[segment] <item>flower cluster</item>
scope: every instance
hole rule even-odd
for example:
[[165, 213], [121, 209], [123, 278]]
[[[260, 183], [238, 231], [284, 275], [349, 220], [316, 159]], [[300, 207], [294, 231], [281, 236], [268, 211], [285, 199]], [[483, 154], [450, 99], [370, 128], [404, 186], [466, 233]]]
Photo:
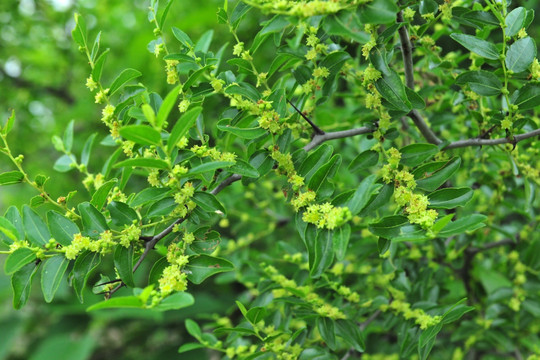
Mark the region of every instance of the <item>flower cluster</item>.
[[526, 283], [527, 279], [525, 274], [526, 274], [527, 269], [526, 265], [521, 262], [519, 258], [519, 253], [516, 251], [512, 251], [508, 256], [509, 261], [513, 266], [515, 274], [513, 281], [514, 285], [513, 290], [513, 296], [509, 301], [508, 306], [514, 311], [519, 311], [521, 307], [522, 302], [524, 301], [526, 296], [525, 291], [522, 286]]
[[346, 317], [344, 313], [339, 310], [340, 309], [327, 303], [316, 293], [312, 287], [307, 285], [303, 286], [298, 285], [295, 280], [290, 279], [279, 273], [277, 269], [272, 265], [268, 265], [263, 270], [275, 284], [276, 283], [282, 288], [273, 290], [272, 293], [275, 298], [290, 296], [300, 297], [311, 305], [313, 311], [321, 316], [330, 318], [335, 320], [340, 319], [345, 319]]
[[236, 162], [236, 154], [228, 152], [221, 152], [213, 147], [209, 148], [205, 145], [194, 145], [191, 149], [192, 152], [199, 157], [209, 157], [213, 160], [217, 161], [221, 161]]
[[189, 261], [189, 257], [185, 253], [186, 247], [194, 241], [194, 235], [191, 233], [185, 233], [181, 243], [174, 242], [170, 244], [167, 250], [167, 260], [169, 264], [163, 271], [162, 275], [159, 280], [159, 292], [154, 292], [153, 304], [159, 303], [159, 301], [173, 292], [185, 291], [187, 288], [187, 273], [183, 270]]
[[380, 310], [385, 311], [390, 310], [397, 314], [399, 314], [405, 318], [406, 320], [413, 319], [415, 323], [420, 326], [420, 329], [424, 330], [430, 327], [438, 324], [442, 320], [441, 316], [431, 316], [427, 314], [421, 309], [411, 309], [411, 304], [401, 300], [396, 299], [387, 305], [381, 305]]
[[394, 183], [395, 189], [394, 194], [394, 198], [396, 202], [400, 207], [404, 207], [404, 211], [407, 215], [410, 222], [414, 224], [418, 224], [426, 229], [430, 229], [433, 225], [438, 215], [437, 211], [427, 208], [429, 204], [428, 198], [424, 195], [414, 193], [416, 182], [412, 174], [405, 170], [398, 170], [401, 155], [397, 149], [392, 148], [388, 150], [389, 157], [387, 165], [383, 166], [381, 173], [383, 180], [387, 183]]
[[348, 207], [336, 207], [328, 202], [323, 204], [314, 204], [307, 207], [302, 217], [303, 221], [316, 225], [319, 228], [326, 228], [331, 230], [342, 225], [351, 219], [352, 215]]
[[178, 82], [179, 78], [177, 67], [180, 61], [176, 60], [165, 60], [166, 64], [165, 69], [166, 69], [167, 79], [167, 83], [170, 84], [175, 84]]

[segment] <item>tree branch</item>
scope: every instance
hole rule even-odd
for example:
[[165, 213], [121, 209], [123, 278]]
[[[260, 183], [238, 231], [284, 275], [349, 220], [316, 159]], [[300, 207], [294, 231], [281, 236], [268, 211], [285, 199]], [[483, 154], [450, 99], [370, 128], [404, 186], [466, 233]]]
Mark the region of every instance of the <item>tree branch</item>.
[[[405, 78], [406, 86], [414, 90], [414, 76], [412, 54], [412, 44], [411, 44], [407, 27], [404, 25], [398, 29], [401, 45], [402, 55], [404, 66]], [[407, 114], [413, 121], [415, 125], [427, 141], [436, 145], [443, 143], [429, 127], [417, 110], [413, 110]], [[397, 15], [397, 22], [402, 23], [404, 22], [402, 12], [401, 10]]]
[[215, 188], [211, 191], [209, 192], [213, 195], [215, 195], [222, 191], [225, 188], [231, 184], [241, 179], [242, 177], [241, 175], [237, 174], [233, 174], [224, 180]]
[[516, 245], [516, 241], [512, 239], [506, 239], [495, 242], [487, 243], [480, 247], [471, 247], [467, 249], [467, 253], [470, 254], [471, 257], [475, 255], [480, 252], [492, 249], [498, 247], [508, 245]]
[[472, 139], [461, 140], [451, 143], [443, 148], [443, 150], [446, 150], [471, 146], [483, 146], [496, 145], [510, 143], [516, 143], [523, 140], [536, 136], [540, 136], [540, 129], [538, 129], [533, 131], [526, 133], [513, 136], [513, 138], [485, 139], [476, 138]]
[[326, 133], [321, 129], [314, 123], [294, 105], [291, 101], [287, 100], [292, 107], [305, 119], [312, 128], [313, 129], [315, 134], [319, 135], [323, 135]]
[[424, 120], [420, 113], [416, 110], [412, 110], [406, 115], [411, 118], [418, 129], [427, 141], [433, 144], [438, 145], [442, 143], [442, 142], [431, 129]]
[[333, 132], [329, 132], [322, 134], [315, 134], [310, 143], [303, 147], [305, 151], [309, 151], [326, 141], [336, 139], [350, 137], [362, 134], [370, 133], [375, 130], [371, 127], [362, 127], [358, 128], [347, 130]]

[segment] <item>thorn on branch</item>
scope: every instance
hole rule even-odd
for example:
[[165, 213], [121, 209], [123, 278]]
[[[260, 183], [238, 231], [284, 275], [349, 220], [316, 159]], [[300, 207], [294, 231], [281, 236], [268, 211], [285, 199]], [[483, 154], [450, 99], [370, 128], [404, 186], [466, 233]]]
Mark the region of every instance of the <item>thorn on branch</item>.
[[315, 124], [314, 124], [312, 120], [311, 120], [302, 112], [289, 100], [287, 98], [287, 102], [304, 118], [312, 128], [315, 134], [318, 135], [323, 135], [326, 133], [321, 129]]

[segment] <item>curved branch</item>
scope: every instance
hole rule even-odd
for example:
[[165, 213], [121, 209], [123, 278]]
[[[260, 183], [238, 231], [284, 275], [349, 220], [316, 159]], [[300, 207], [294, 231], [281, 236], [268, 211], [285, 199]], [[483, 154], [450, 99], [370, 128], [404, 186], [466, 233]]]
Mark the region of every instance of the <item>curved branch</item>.
[[426, 123], [423, 118], [417, 110], [413, 110], [407, 114], [413, 121], [417, 128], [427, 141], [431, 143], [436, 145], [440, 145], [443, 141], [439, 139], [436, 135]]
[[224, 180], [215, 188], [211, 191], [209, 192], [213, 195], [215, 195], [222, 191], [225, 188], [231, 184], [241, 179], [242, 175], [237, 174], [233, 174]]
[[465, 147], [472, 146], [485, 146], [504, 144], [509, 143], [513, 144], [523, 140], [537, 136], [540, 136], [540, 129], [539, 129], [526, 133], [513, 136], [513, 138], [486, 139], [477, 138], [471, 139], [461, 140], [451, 143], [443, 148], [442, 150], [446, 150]]
[[333, 132], [329, 132], [322, 134], [315, 134], [310, 143], [303, 147], [305, 151], [309, 151], [326, 141], [336, 139], [350, 137], [362, 134], [370, 133], [375, 130], [371, 127], [362, 127], [358, 128], [347, 130]]

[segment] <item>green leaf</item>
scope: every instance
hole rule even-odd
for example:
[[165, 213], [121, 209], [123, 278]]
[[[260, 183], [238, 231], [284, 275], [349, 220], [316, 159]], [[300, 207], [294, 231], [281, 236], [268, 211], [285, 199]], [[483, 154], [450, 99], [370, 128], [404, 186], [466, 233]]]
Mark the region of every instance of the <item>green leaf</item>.
[[67, 155], [65, 154], [58, 158], [53, 167], [53, 169], [59, 172], [66, 172], [70, 171], [75, 168], [72, 164], [75, 164], [72, 157], [74, 155]]
[[354, 158], [351, 162], [348, 168], [351, 172], [355, 172], [376, 166], [379, 160], [379, 152], [372, 150], [366, 150]]
[[[224, 90], [225, 94], [234, 95], [240, 95], [255, 102], [257, 102], [261, 97], [261, 95], [253, 85], [242, 82], [237, 85], [233, 85], [229, 86]], [[229, 60], [228, 63], [232, 62], [232, 60]], [[238, 60], [245, 60], [241, 59], [235, 59]], [[243, 65], [247, 67], [247, 64]], [[238, 65], [238, 63], [233, 63]]]
[[462, 303], [466, 301], [466, 299], [462, 299], [443, 314], [441, 322], [443, 324], [447, 324], [455, 321], [460, 319], [465, 313], [475, 310], [475, 307], [469, 306], [467, 306]]
[[103, 214], [94, 207], [90, 202], [84, 202], [78, 205], [78, 209], [81, 216], [84, 231], [84, 235], [93, 238], [98, 238], [100, 234], [109, 229], [105, 218]]
[[97, 303], [87, 308], [87, 312], [104, 309], [119, 308], [144, 308], [142, 301], [139, 297], [135, 296], [124, 296], [122, 297], [116, 297], [106, 300]]
[[49, 303], [53, 300], [54, 296], [60, 285], [63, 279], [69, 264], [69, 260], [62, 255], [56, 255], [46, 260], [43, 267], [41, 278], [41, 288], [46, 302]]
[[0, 174], [0, 185], [7, 185], [19, 183], [23, 181], [24, 179], [24, 175], [22, 172], [18, 171], [9, 171], [11, 172], [7, 172]]
[[1, 133], [5, 135], [7, 135], [11, 130], [14, 124], [16, 119], [16, 115], [15, 110], [12, 110], [10, 117], [7, 120], [4, 127], [2, 128]]
[[195, 203], [205, 211], [212, 213], [220, 212], [226, 216], [226, 210], [222, 203], [212, 194], [207, 192], [196, 191], [192, 199]]
[[117, 227], [122, 228], [126, 225], [130, 226], [133, 222], [138, 220], [138, 216], [135, 210], [126, 204], [121, 202], [116, 201], [112, 201], [107, 207], [110, 213], [112, 224]]
[[213, 65], [208, 65], [198, 70], [197, 70], [190, 75], [184, 84], [182, 90], [183, 92], [187, 92], [196, 82], [205, 72], [213, 67]]
[[82, 303], [84, 302], [84, 289], [93, 270], [100, 264], [101, 260], [101, 255], [98, 253], [94, 253], [89, 251], [85, 251], [77, 257], [72, 271], [73, 275], [72, 281], [72, 285], [79, 301]]
[[539, 105], [540, 105], [540, 85], [535, 83], [528, 83], [522, 87], [514, 93], [511, 99], [511, 103], [518, 106], [520, 110], [527, 110], [532, 109]]
[[5, 217], [0, 217], [0, 239], [4, 244], [9, 245], [16, 241], [22, 239], [21, 235], [16, 227]]
[[79, 46], [83, 48], [87, 48], [87, 40], [86, 25], [83, 17], [79, 16], [81, 15], [77, 13], [74, 14], [75, 22], [75, 26], [72, 31], [72, 36], [74, 40]]
[[90, 203], [98, 209], [102, 209], [105, 204], [107, 200], [109, 192], [113, 188], [117, 185], [117, 179], [113, 179], [106, 182], [99, 187], [93, 195]]
[[342, 159], [341, 155], [335, 154], [327, 163], [322, 166], [315, 172], [311, 178], [308, 183], [308, 188], [313, 191], [317, 193], [321, 187], [323, 183], [328, 177], [332, 177], [340, 167]]
[[187, 175], [193, 176], [208, 172], [213, 172], [218, 169], [226, 167], [229, 167], [235, 164], [234, 162], [220, 161], [213, 161], [209, 162], [203, 163], [192, 168], [188, 171]]
[[332, 350], [336, 350], [336, 344], [334, 324], [335, 322], [334, 320], [326, 317], [316, 317], [316, 325], [320, 335], [328, 347]]
[[461, 163], [461, 158], [457, 157], [447, 162], [442, 168], [427, 176], [417, 181], [417, 187], [426, 191], [433, 191], [440, 187], [443, 183], [447, 181], [459, 168]]
[[487, 216], [479, 214], [472, 214], [452, 222], [447, 225], [439, 232], [438, 237], [448, 237], [460, 234], [469, 231], [473, 231], [480, 228], [484, 227], [486, 225], [483, 223], [487, 218]]
[[155, 217], [168, 215], [179, 205], [175, 202], [173, 197], [168, 197], [154, 203], [149, 209], [146, 216], [150, 218]]
[[142, 104], [141, 107], [141, 111], [144, 116], [144, 117], [153, 127], [156, 123], [156, 115], [154, 110], [151, 105], [147, 104]]
[[188, 48], [192, 48], [193, 46], [193, 42], [189, 36], [181, 30], [175, 27], [172, 27], [173, 35], [174, 35], [176, 39], [180, 41], [184, 47]]
[[178, 142], [188, 131], [195, 123], [197, 119], [201, 113], [202, 107], [198, 106], [191, 109], [181, 116], [179, 120], [175, 124], [172, 130], [167, 144], [167, 148], [169, 153], [170, 154]]
[[385, 217], [376, 223], [370, 224], [368, 228], [371, 233], [378, 236], [389, 239], [395, 238], [401, 234], [401, 228], [409, 223], [406, 217], [401, 215], [394, 215]]
[[426, 105], [424, 100], [418, 93], [411, 89], [405, 86], [405, 90], [407, 97], [410, 102], [413, 109], [424, 109]]
[[228, 170], [234, 173], [247, 177], [254, 178], [258, 178], [260, 175], [256, 168], [255, 168], [250, 164], [242, 160], [236, 160], [236, 163], [229, 168]]
[[500, 56], [499, 50], [497, 48], [493, 43], [480, 39], [474, 36], [463, 34], [453, 33], [449, 36], [470, 51], [475, 53], [482, 57], [492, 60], [498, 60]]
[[171, 189], [167, 188], [146, 188], [134, 196], [131, 201], [129, 201], [130, 206], [136, 208], [145, 204], [163, 199], [165, 197], [171, 193]]
[[129, 287], [135, 287], [133, 275], [133, 264], [134, 250], [133, 245], [127, 248], [121, 245], [117, 245], [114, 252], [114, 265], [123, 283]]
[[329, 268], [332, 263], [334, 258], [333, 237], [333, 232], [329, 230], [318, 231], [315, 242], [314, 255], [313, 263], [310, 267], [310, 277], [314, 278], [318, 278]]
[[536, 56], [537, 52], [535, 42], [531, 37], [528, 36], [518, 40], [511, 45], [510, 46], [507, 51], [505, 61], [507, 68], [515, 73], [526, 71], [529, 67], [533, 61]]
[[315, 172], [326, 163], [330, 158], [333, 152], [333, 147], [327, 144], [323, 144], [310, 154], [307, 157], [302, 163], [298, 169], [298, 173], [305, 178], [305, 182], [308, 184]]
[[150, 158], [136, 158], [132, 159], [128, 159], [117, 163], [113, 166], [115, 168], [128, 166], [137, 167], [153, 168], [160, 169], [169, 169], [169, 164], [165, 161], [160, 159]]
[[64, 132], [63, 139], [63, 141], [64, 147], [67, 152], [71, 152], [73, 143], [73, 132], [74, 122], [75, 121], [71, 120], [66, 128]]
[[395, 1], [391, 0], [374, 0], [359, 8], [358, 12], [359, 16], [361, 22], [367, 24], [385, 24], [396, 21], [396, 15], [399, 10], [398, 6], [396, 5]]
[[388, 69], [385, 74], [384, 71], [382, 76], [383, 77], [376, 81], [375, 85], [377, 89], [386, 102], [388, 102], [390, 107], [403, 112], [407, 112], [411, 110], [412, 106], [409, 100], [403, 83], [399, 75], [392, 69]]
[[19, 309], [23, 307], [26, 303], [30, 294], [32, 281], [35, 274], [37, 273], [38, 265], [32, 264], [28, 264], [22, 268], [18, 271], [13, 274], [11, 278], [11, 284], [13, 292], [13, 306], [15, 309]]
[[487, 96], [496, 96], [500, 94], [502, 88], [502, 84], [498, 77], [492, 72], [479, 70], [477, 71], [468, 71], [461, 74], [457, 77], [456, 82], [457, 84], [462, 85], [467, 84], [471, 90], [480, 95]]
[[350, 209], [352, 216], [357, 215], [367, 204], [370, 199], [372, 192], [373, 186], [375, 183], [377, 176], [373, 174], [363, 179], [359, 185], [352, 198], [348, 202], [346, 206]]
[[59, 213], [51, 210], [47, 214], [47, 220], [52, 237], [60, 244], [64, 246], [68, 246], [70, 245], [75, 234], [81, 233], [78, 226], [72, 221]]
[[208, 50], [212, 41], [214, 33], [214, 30], [209, 30], [202, 34], [201, 36], [195, 45], [194, 49], [195, 53], [199, 51], [204, 53], [208, 52]]
[[438, 190], [428, 195], [429, 203], [429, 207], [432, 208], [452, 209], [461, 206], [463, 206], [470, 201], [473, 195], [473, 190], [465, 186], [460, 188], [446, 188]]
[[358, 352], [364, 352], [366, 346], [361, 332], [359, 328], [355, 322], [351, 320], [335, 320], [336, 335], [340, 337]]
[[401, 157], [401, 164], [407, 166], [411, 167], [415, 167], [425, 161], [429, 159], [439, 152], [439, 149], [436, 145], [424, 143], [417, 143], [408, 145], [400, 149]]
[[160, 107], [157, 115], [156, 120], [155, 126], [159, 129], [161, 129], [165, 123], [170, 113], [176, 102], [182, 85], [178, 85], [170, 91], [163, 101]]
[[509, 13], [507, 15], [505, 19], [506, 29], [506, 36], [513, 37], [524, 27], [527, 13], [526, 9], [522, 7], [518, 7], [513, 10]]
[[338, 261], [342, 261], [345, 257], [347, 250], [351, 233], [351, 228], [349, 224], [344, 225], [339, 227], [333, 230], [333, 249], [335, 254]]
[[243, 128], [233, 127], [229, 125], [229, 120], [224, 119], [217, 123], [217, 128], [221, 131], [229, 132], [238, 137], [245, 139], [255, 139], [264, 135], [268, 132], [264, 129], [259, 127], [253, 128]]
[[51, 238], [51, 236], [46, 224], [36, 212], [28, 206], [24, 204], [23, 209], [23, 222], [26, 235], [27, 238], [30, 242], [32, 244], [40, 247], [48, 243]]
[[[12, 226], [17, 230], [13, 232], [13, 228], [11, 231], [17, 236], [17, 240], [21, 240], [24, 239], [25, 232], [22, 218], [20, 213], [18, 209], [14, 206], [10, 206], [6, 212], [5, 215], [5, 219], [7, 219]], [[6, 229], [10, 229], [9, 225]]]
[[218, 273], [231, 271], [234, 270], [234, 265], [229, 261], [225, 259], [202, 254], [200, 255], [190, 256], [189, 262], [186, 266], [186, 270], [189, 271], [187, 276], [190, 281], [195, 284], [200, 284], [207, 278]]
[[134, 142], [141, 145], [159, 145], [161, 138], [160, 133], [152, 127], [145, 125], [129, 125], [122, 127], [119, 131], [121, 136], [126, 139]]
[[4, 264], [4, 270], [7, 275], [10, 275], [21, 269], [21, 268], [37, 259], [35, 252], [28, 248], [18, 248], [7, 257]]
[[92, 77], [95, 82], [100, 82], [102, 73], [103, 66], [110, 50], [106, 48], [99, 56], [96, 61], [93, 69], [92, 70]]
[[111, 85], [109, 91], [108, 96], [111, 96], [115, 93], [124, 85], [130, 81], [142, 75], [141, 72], [138, 71], [134, 69], [129, 68], [124, 70], [115, 78], [115, 79]]
[[167, 297], [161, 301], [158, 305], [152, 309], [156, 311], [161, 311], [176, 310], [191, 306], [195, 303], [195, 299], [191, 294], [184, 292], [178, 292]]
[[430, 327], [423, 331], [419, 339], [419, 343], [418, 344], [419, 348], [423, 348], [427, 346], [431, 340], [435, 338], [437, 335], [442, 329], [443, 323], [441, 322], [431, 327]]
[[194, 321], [190, 319], [186, 319], [185, 322], [185, 326], [188, 333], [192, 336], [197, 339], [201, 339], [202, 333], [200, 328], [198, 324]]

